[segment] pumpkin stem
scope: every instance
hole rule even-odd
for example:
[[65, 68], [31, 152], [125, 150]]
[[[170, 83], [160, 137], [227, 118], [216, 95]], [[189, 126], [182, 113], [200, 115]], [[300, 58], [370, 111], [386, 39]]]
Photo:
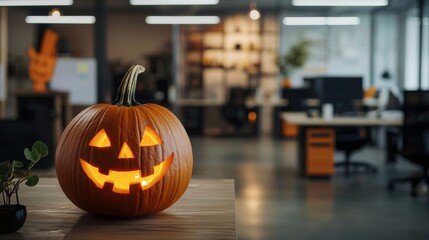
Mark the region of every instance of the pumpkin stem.
[[143, 66], [139, 65], [132, 65], [125, 75], [119, 87], [116, 99], [113, 103], [114, 105], [121, 106], [131, 106], [138, 105], [141, 103], [138, 103], [135, 99], [135, 95], [137, 79], [138, 74], [142, 73], [145, 69]]

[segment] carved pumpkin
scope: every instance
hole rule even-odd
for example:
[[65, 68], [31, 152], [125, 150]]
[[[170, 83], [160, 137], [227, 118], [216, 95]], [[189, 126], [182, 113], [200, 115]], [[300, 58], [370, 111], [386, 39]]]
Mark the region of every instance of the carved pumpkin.
[[99, 104], [89, 107], [76, 116], [67, 127], [59, 140], [56, 153], [56, 168], [58, 180], [62, 189], [68, 198], [77, 206], [86, 211], [102, 215], [128, 217], [145, 215], [161, 211], [167, 208], [177, 201], [187, 188], [191, 177], [192, 169], [192, 148], [188, 137], [182, 125], [173, 113], [161, 106], [154, 104], [138, 104], [134, 99], [134, 94], [138, 74], [144, 71], [144, 67], [136, 65], [130, 68], [120, 86], [117, 99], [113, 104]]

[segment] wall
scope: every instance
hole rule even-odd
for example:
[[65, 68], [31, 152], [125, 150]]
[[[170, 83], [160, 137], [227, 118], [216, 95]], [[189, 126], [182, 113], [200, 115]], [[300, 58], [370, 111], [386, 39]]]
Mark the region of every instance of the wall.
[[[108, 60], [120, 60], [124, 62], [145, 64], [143, 60], [143, 55], [158, 53], [164, 51], [171, 51], [171, 46], [172, 30], [171, 25], [149, 25], [145, 23], [145, 16], [137, 13], [123, 13], [109, 12], [107, 19], [107, 50]], [[9, 15], [9, 30], [10, 54], [15, 56], [19, 55], [27, 57], [27, 49], [35, 44], [36, 34], [36, 25], [26, 24], [24, 20], [27, 13], [19, 9], [12, 9]], [[60, 33], [61, 37], [66, 40], [69, 49], [73, 57], [94, 57], [94, 25], [50, 25], [53, 29]]]
[[172, 47], [171, 41], [172, 37], [172, 25], [149, 25], [145, 23], [145, 16], [137, 13], [130, 14], [124, 13], [110, 13], [107, 20], [108, 24], [107, 34], [108, 54], [108, 60], [120, 60], [134, 64], [142, 64], [147, 67], [147, 62], [144, 61], [143, 56], [151, 54], [156, 54], [165, 51], [171, 51]]
[[56, 25], [51, 25], [52, 29], [60, 34], [60, 43], [59, 41], [60, 53], [63, 51], [61, 48], [66, 48], [68, 53], [63, 53], [60, 55], [69, 55], [75, 57], [94, 57], [94, 33], [95, 27], [91, 24], [81, 24], [77, 25], [67, 24], [58, 24]]
[[[287, 50], [301, 38], [305, 38], [312, 41], [309, 60], [302, 70], [294, 71], [292, 78], [292, 85], [299, 86], [303, 84], [302, 80], [303, 76], [316, 75], [351, 75], [355, 76], [359, 75], [364, 77], [364, 86], [369, 86], [370, 32], [370, 19], [369, 15], [353, 15], [360, 17], [361, 23], [355, 26], [286, 26], [282, 24], [280, 36], [280, 52], [284, 54]], [[286, 15], [282, 13], [281, 21]], [[286, 16], [293, 16], [289, 14]]]
[[8, 30], [9, 38], [9, 57], [14, 56], [27, 56], [27, 52], [29, 47], [34, 45], [36, 35], [34, 34], [36, 33], [34, 25], [29, 24], [25, 23], [25, 18], [28, 14], [26, 12], [20, 9], [14, 8], [9, 8], [8, 20], [9, 22], [9, 32]]

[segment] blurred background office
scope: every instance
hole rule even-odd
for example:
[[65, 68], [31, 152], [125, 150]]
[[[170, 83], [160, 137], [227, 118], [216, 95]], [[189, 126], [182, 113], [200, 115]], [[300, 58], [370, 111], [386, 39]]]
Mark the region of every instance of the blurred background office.
[[[235, 178], [236, 184], [238, 238], [243, 239], [313, 239], [360, 239], [364, 238], [427, 239], [429, 232], [425, 224], [429, 219], [429, 210], [427, 190], [429, 161], [427, 125], [429, 90], [429, 0], [312, 0], [210, 0], [176, 5], [166, 1], [120, 0], [114, 1], [92, 0], [68, 0], [42, 5], [36, 1], [0, 1], [0, 150], [3, 158], [13, 158], [36, 138], [44, 140], [54, 152], [59, 135], [71, 119], [84, 108], [97, 103], [111, 103], [115, 98], [119, 83], [131, 64], [142, 64], [147, 70], [139, 76], [136, 95], [137, 101], [158, 103], [174, 111], [190, 135], [194, 150], [194, 178]], [[39, 54], [47, 51], [53, 45], [55, 60], [45, 91], [36, 91], [33, 78], [48, 73], [43, 65], [30, 68], [33, 59], [30, 48]], [[55, 177], [53, 153], [41, 166], [40, 173]]]

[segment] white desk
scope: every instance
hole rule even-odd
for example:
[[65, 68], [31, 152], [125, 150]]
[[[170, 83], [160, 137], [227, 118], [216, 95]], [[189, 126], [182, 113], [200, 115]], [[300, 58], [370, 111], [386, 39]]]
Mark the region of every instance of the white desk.
[[306, 134], [308, 129], [321, 128], [325, 128], [348, 127], [346, 126], [355, 127], [353, 126], [362, 127], [375, 127], [390, 126], [394, 126], [398, 127], [402, 125], [402, 119], [386, 119], [378, 118], [356, 117], [335, 117], [329, 120], [326, 120], [322, 118], [310, 118], [304, 113], [291, 113], [283, 112], [280, 116], [282, 120], [286, 121], [289, 123], [294, 124], [300, 127], [298, 149], [298, 164], [301, 175], [306, 176], [307, 147], [307, 143]]
[[310, 118], [304, 113], [281, 113], [281, 118], [289, 123], [294, 124], [300, 126], [327, 127], [353, 126], [402, 126], [402, 119], [388, 119], [376, 118], [360, 117], [362, 116], [356, 117], [335, 117], [329, 120], [326, 120], [322, 118], [316, 117], [318, 118]]

